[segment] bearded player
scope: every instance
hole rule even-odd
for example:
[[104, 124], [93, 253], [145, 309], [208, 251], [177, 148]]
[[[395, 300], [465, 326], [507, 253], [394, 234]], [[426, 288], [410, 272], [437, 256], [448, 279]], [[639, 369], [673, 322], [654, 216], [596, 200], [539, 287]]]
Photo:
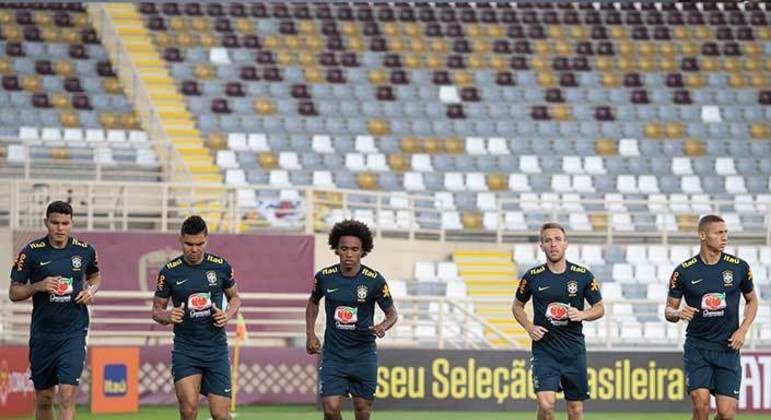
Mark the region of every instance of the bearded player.
[[[321, 353], [322, 357], [319, 378], [319, 390], [322, 400], [325, 420], [341, 420], [341, 405], [344, 397], [352, 396], [356, 420], [369, 420], [376, 389], [377, 369], [377, 359], [375, 339], [384, 337], [387, 331], [396, 323], [398, 316], [385, 279], [380, 273], [360, 263], [373, 248], [373, 239], [369, 228], [363, 223], [351, 219], [335, 224], [329, 235], [328, 244], [339, 258], [339, 264], [324, 268], [315, 275], [313, 289], [306, 308], [306, 346], [308, 354]], [[319, 310], [319, 301], [325, 298], [326, 326], [323, 349], [315, 332], [315, 324]], [[374, 313], [376, 303], [386, 315], [384, 321], [374, 325]]]
[[[728, 231], [724, 219], [716, 215], [706, 215], [701, 218], [698, 225], [700, 244], [700, 253], [679, 265], [672, 274], [664, 316], [669, 322], [688, 321], [684, 349], [684, 366], [688, 391], [691, 397], [693, 420], [705, 420], [709, 418], [711, 394], [716, 396], [717, 414], [716, 419], [727, 420], [735, 418], [741, 383], [742, 371], [739, 352], [745, 342], [746, 335], [757, 313], [758, 299], [753, 287], [752, 274], [749, 266], [745, 261], [724, 252], [727, 242]], [[739, 325], [740, 296], [744, 297], [746, 303], [743, 319]], [[681, 308], [681, 301], [685, 297], [685, 303]]]
[[[542, 420], [554, 419], [556, 393], [562, 391], [567, 402], [569, 420], [583, 419], [583, 401], [589, 399], [586, 350], [582, 326], [582, 321], [592, 321], [600, 318], [605, 314], [599, 284], [590, 271], [583, 267], [566, 260], [565, 254], [568, 244], [564, 228], [559, 223], [545, 223], [540, 230], [540, 246], [548, 262], [527, 271], [520, 281], [512, 307], [514, 318], [528, 333], [532, 340], [531, 368], [533, 373], [533, 383], [537, 398], [537, 419]], [[529, 320], [525, 310], [525, 304], [532, 296], [533, 302], [534, 321]], [[585, 301], [589, 301], [590, 308], [584, 309]]]
[[[227, 339], [224, 327], [238, 312], [240, 303], [232, 268], [224, 258], [206, 252], [208, 230], [205, 222], [200, 216], [191, 216], [183, 222], [179, 239], [182, 247], [182, 255], [169, 261], [160, 271], [155, 294], [152, 319], [163, 325], [174, 324], [174, 341], [172, 353], [172, 373], [181, 419], [192, 420], [197, 418], [199, 394], [207, 396], [211, 416], [215, 420], [230, 419], [229, 410], [231, 395], [231, 373]], [[166, 309], [171, 298], [172, 308]]]

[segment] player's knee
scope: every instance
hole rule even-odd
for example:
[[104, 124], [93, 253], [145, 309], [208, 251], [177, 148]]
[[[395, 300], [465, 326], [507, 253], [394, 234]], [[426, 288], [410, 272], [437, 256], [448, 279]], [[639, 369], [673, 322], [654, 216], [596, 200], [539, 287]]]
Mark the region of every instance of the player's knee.
[[693, 410], [698, 413], [703, 415], [708, 414], [710, 410], [709, 402], [708, 398], [707, 400], [699, 399], [694, 399], [693, 402]]
[[372, 410], [372, 408], [370, 404], [359, 404], [354, 407], [356, 415], [358, 416], [367, 415], [371, 414]]
[[35, 402], [37, 407], [45, 409], [53, 407], [54, 397], [54, 393], [51, 389], [51, 391], [40, 391], [36, 393], [36, 398]]
[[183, 418], [187, 418], [197, 416], [198, 409], [197, 404], [191, 403], [181, 403], [179, 408], [180, 414], [181, 414]]
[[551, 399], [543, 398], [542, 398], [538, 400], [538, 406], [539, 410], [546, 414], [553, 414], [555, 409], [555, 401]]
[[339, 402], [326, 402], [326, 400], [323, 404], [323, 408], [325, 416], [330, 416], [334, 418], [340, 415], [341, 410], [341, 406]]
[[230, 416], [228, 411], [229, 410], [226, 409], [222, 410], [216, 410], [211, 412], [212, 418], [214, 420], [230, 420]]
[[736, 411], [735, 407], [718, 407], [717, 413], [720, 420], [734, 420], [736, 416]]
[[567, 407], [568, 413], [570, 417], [577, 417], [582, 415], [583, 413], [583, 404], [574, 404], [568, 403]]

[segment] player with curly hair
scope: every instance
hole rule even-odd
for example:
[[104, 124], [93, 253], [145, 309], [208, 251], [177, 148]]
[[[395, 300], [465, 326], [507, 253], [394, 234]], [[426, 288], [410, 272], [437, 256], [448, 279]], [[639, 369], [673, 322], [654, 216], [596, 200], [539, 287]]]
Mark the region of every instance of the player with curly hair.
[[[385, 279], [380, 273], [362, 264], [361, 260], [373, 249], [372, 233], [366, 225], [354, 220], [345, 220], [334, 225], [329, 235], [328, 244], [339, 258], [339, 263], [322, 269], [314, 277], [313, 289], [306, 308], [306, 349], [309, 354], [322, 353], [319, 380], [319, 393], [322, 399], [325, 420], [341, 419], [341, 408], [343, 397], [353, 397], [356, 420], [369, 420], [377, 382], [377, 359], [375, 339], [384, 337], [387, 331], [396, 323], [398, 316]], [[323, 349], [315, 331], [315, 324], [319, 310], [319, 301], [325, 297], [326, 325]], [[374, 315], [376, 303], [385, 314], [384, 322], [374, 325]]]

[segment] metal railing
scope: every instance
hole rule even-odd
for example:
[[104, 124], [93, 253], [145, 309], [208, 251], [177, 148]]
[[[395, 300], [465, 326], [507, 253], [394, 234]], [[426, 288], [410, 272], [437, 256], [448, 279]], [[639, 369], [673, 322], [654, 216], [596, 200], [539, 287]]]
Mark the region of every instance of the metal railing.
[[[537, 232], [537, 226], [546, 221], [563, 220], [575, 210], [572, 206], [577, 203], [586, 208], [601, 208], [587, 212], [610, 220], [616, 212], [612, 204], [601, 200], [584, 200], [568, 205], [560, 200], [536, 202], [503, 198], [498, 199], [497, 210], [489, 212], [502, 222], [510, 205], [517, 205], [528, 218], [526, 226], [508, 226], [501, 222], [493, 229], [446, 226], [442, 218], [450, 211], [435, 196], [358, 190], [327, 190], [308, 187], [257, 185], [232, 186], [219, 184], [202, 184], [147, 182], [107, 182], [46, 180], [1, 180], [0, 183], [0, 215], [0, 225], [23, 230], [37, 229], [47, 204], [53, 199], [64, 199], [73, 203], [76, 213], [76, 227], [92, 229], [176, 231], [185, 217], [193, 213], [205, 215], [213, 231], [234, 233], [260, 231], [279, 231], [301, 233], [326, 232], [332, 224], [345, 218], [357, 218], [367, 223], [378, 237], [413, 239], [480, 241], [496, 243], [512, 243], [530, 241]], [[672, 226], [652, 226], [647, 230], [622, 230], [607, 222], [601, 226], [588, 226], [587, 230], [570, 229], [573, 239], [587, 242], [620, 243], [627, 242], [674, 243], [693, 242], [694, 230], [671, 230]], [[771, 208], [767, 208], [765, 214], [758, 213], [763, 223], [738, 232], [735, 226], [730, 226], [732, 240], [740, 243], [771, 244]], [[641, 200], [626, 200], [614, 203], [645, 210], [632, 210], [628, 214], [669, 219], [681, 214], [672, 211], [666, 202], [651, 206], [649, 202]], [[701, 204], [705, 209], [719, 214], [721, 209], [738, 204], [730, 201], [713, 201]], [[687, 214], [694, 222], [697, 214]], [[535, 204], [540, 210], [527, 210]]]
[[[450, 298], [443, 296], [402, 296], [394, 299], [399, 313], [399, 322], [380, 343], [384, 346], [462, 349], [492, 349], [509, 350], [529, 347], [529, 340], [523, 330], [517, 335], [504, 333], [501, 329], [475, 313], [475, 306], [499, 306], [506, 311], [511, 305], [511, 299], [502, 297], [474, 297]], [[637, 351], [681, 348], [684, 338], [685, 323], [671, 324], [663, 320], [662, 302], [645, 299], [605, 300], [606, 314], [601, 320], [584, 324], [588, 348]], [[158, 325], [151, 319], [152, 293], [129, 291], [100, 291], [91, 310], [90, 344], [124, 344], [147, 345], [168, 344], [172, 337], [171, 327]], [[242, 308], [250, 338], [247, 344], [253, 346], [304, 346], [305, 340], [304, 308], [309, 295], [297, 293], [241, 293]], [[32, 306], [30, 302], [12, 303], [5, 296], [0, 300], [1, 328], [0, 336], [5, 343], [23, 343], [27, 341]], [[619, 314], [619, 304], [649, 309], [635, 312], [635, 316], [651, 318], [650, 324], [658, 325], [667, 331], [662, 335], [628, 334], [622, 328], [629, 328], [622, 318], [630, 314]], [[771, 350], [771, 337], [760, 338], [761, 321], [757, 321], [750, 331], [745, 346], [748, 350]], [[317, 336], [323, 337], [325, 318], [323, 308], [316, 324]], [[235, 319], [226, 327], [231, 338], [235, 332]], [[382, 311], [376, 310], [375, 323], [383, 319]], [[769, 302], [760, 302], [761, 306], [771, 306]], [[590, 326], [594, 332], [588, 333]]]
[[[190, 171], [177, 149], [170, 139], [161, 123], [161, 117], [140, 77], [140, 73], [129, 54], [124, 41], [119, 35], [114, 23], [109, 15], [106, 4], [90, 3], [85, 7], [99, 36], [122, 83], [127, 98], [134, 106], [143, 127], [155, 145], [160, 145], [156, 150], [163, 166], [164, 180], [171, 181], [192, 182], [192, 176]], [[168, 73], [168, 69], [157, 69]]]

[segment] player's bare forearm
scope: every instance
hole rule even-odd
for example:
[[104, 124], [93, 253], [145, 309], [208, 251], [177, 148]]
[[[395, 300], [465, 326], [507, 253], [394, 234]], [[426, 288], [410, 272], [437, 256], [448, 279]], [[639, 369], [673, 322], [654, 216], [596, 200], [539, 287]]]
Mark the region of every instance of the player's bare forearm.
[[381, 323], [385, 330], [388, 330], [394, 326], [398, 320], [398, 313], [395, 306], [392, 306], [385, 310], [384, 311], [385, 315], [385, 319]]
[[166, 308], [168, 303], [168, 299], [155, 298], [153, 301], [152, 319], [156, 322], [162, 325], [167, 325], [171, 323], [170, 318], [170, 311], [167, 311]]
[[232, 287], [224, 290], [225, 295], [228, 300], [228, 305], [227, 314], [229, 319], [231, 319], [238, 314], [241, 304], [241, 300], [237, 290], [236, 285]]
[[99, 272], [92, 274], [88, 276], [86, 280], [89, 285], [88, 289], [92, 295], [96, 293], [96, 291], [100, 288], [101, 284], [101, 276]]
[[315, 336], [315, 325], [319, 310], [319, 304], [311, 299], [309, 299], [306, 308], [305, 312], [306, 332], [306, 336]]
[[11, 281], [9, 289], [9, 299], [13, 302], [22, 301], [28, 299], [36, 292], [34, 288], [31, 284], [23, 284]]
[[584, 311], [584, 321], [593, 321], [598, 319], [604, 316], [605, 312], [604, 302], [600, 301], [591, 306], [592, 307]]
[[677, 323], [680, 319], [680, 312], [679, 308], [681, 299], [676, 298], [668, 297], [665, 309], [665, 319], [670, 322]]
[[532, 322], [528, 318], [528, 316], [525, 310], [525, 304], [517, 299], [515, 299], [512, 305], [512, 313], [516, 321], [528, 332], [533, 326]]
[[756, 292], [753, 289], [753, 291], [744, 295], [746, 303], [744, 313], [743, 320], [739, 328], [747, 333], [757, 314], [758, 308], [758, 300]]

